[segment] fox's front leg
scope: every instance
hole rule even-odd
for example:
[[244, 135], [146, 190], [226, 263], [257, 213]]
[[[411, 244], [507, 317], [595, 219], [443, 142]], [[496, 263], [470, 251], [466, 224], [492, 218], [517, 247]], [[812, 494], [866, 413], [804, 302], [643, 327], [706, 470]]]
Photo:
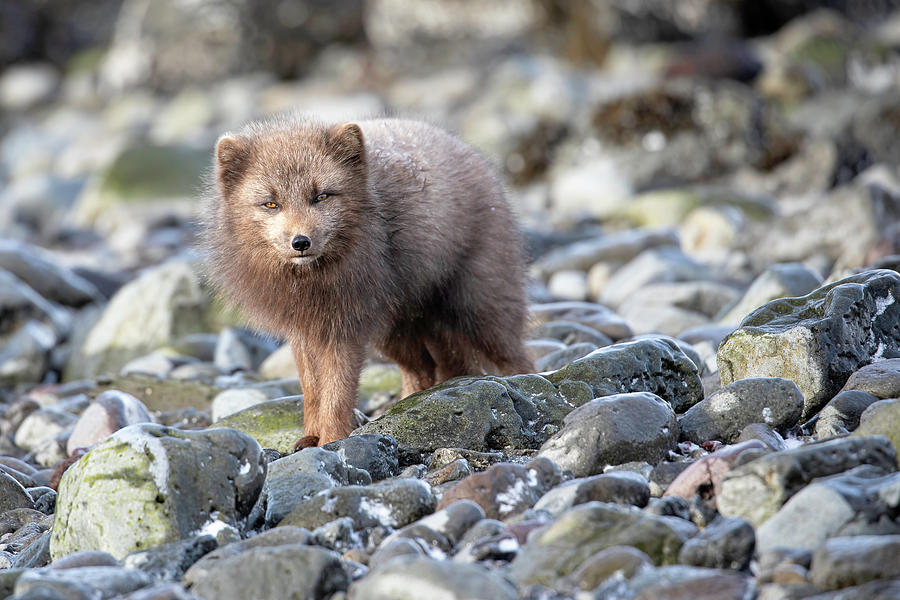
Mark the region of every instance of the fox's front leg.
[[325, 444], [348, 436], [352, 429], [353, 410], [357, 404], [358, 382], [364, 359], [364, 344], [353, 341], [329, 341], [320, 343], [305, 341], [300, 348], [298, 363], [302, 362], [301, 373], [301, 384], [304, 394], [304, 413], [305, 435], [297, 444], [297, 448]]

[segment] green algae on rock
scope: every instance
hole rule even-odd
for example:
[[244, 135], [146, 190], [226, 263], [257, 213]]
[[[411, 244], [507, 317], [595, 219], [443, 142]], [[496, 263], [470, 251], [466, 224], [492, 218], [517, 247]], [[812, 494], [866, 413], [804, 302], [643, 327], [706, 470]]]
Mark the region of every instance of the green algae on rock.
[[274, 449], [284, 455], [293, 453], [295, 443], [304, 435], [303, 404], [303, 396], [289, 396], [259, 403], [232, 414], [216, 422], [213, 427], [226, 427], [240, 431], [254, 438], [262, 447]]
[[900, 279], [900, 273], [887, 270], [871, 270], [849, 277], [822, 287], [805, 296], [773, 301], [752, 312], [743, 320], [741, 327], [725, 338], [719, 348], [717, 357], [722, 384], [727, 385], [737, 380], [752, 377], [781, 377], [795, 381], [805, 398], [802, 419], [811, 417], [838, 392], [853, 372], [865, 365], [883, 359], [900, 357]]
[[60, 482], [56, 517], [51, 539], [50, 551], [53, 560], [79, 550], [101, 550], [121, 559], [130, 552], [185, 538], [217, 523], [237, 527], [253, 506], [265, 478], [266, 464], [259, 444], [247, 435], [230, 429], [187, 431], [150, 424], [138, 424], [119, 430], [70, 467]]

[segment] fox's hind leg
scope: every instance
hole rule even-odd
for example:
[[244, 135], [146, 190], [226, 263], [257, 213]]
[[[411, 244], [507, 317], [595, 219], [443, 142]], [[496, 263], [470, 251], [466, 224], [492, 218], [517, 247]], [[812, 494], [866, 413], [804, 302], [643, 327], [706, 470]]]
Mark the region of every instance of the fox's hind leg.
[[384, 355], [397, 363], [401, 372], [402, 384], [401, 397], [405, 397], [411, 394], [428, 388], [435, 384], [435, 360], [429, 352], [421, 338], [395, 333], [379, 348]]

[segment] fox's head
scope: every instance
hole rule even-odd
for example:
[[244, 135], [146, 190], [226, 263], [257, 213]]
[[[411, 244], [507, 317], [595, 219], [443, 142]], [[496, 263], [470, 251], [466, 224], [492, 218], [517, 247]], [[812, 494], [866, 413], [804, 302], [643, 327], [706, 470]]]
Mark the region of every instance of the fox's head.
[[234, 243], [253, 245], [243, 250], [252, 251], [259, 260], [314, 266], [338, 259], [349, 244], [358, 243], [359, 220], [365, 218], [366, 196], [366, 159], [362, 130], [354, 123], [330, 126], [301, 123], [287, 128], [250, 130], [236, 134], [225, 134], [218, 140], [215, 151], [216, 183], [222, 205], [220, 214], [235, 238]]

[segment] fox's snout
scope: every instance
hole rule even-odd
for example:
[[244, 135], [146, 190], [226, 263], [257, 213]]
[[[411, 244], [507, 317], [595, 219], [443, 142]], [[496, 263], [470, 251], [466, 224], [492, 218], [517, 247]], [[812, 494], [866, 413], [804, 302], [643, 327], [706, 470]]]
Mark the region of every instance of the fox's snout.
[[301, 252], [309, 249], [311, 245], [311, 241], [310, 238], [304, 235], [295, 235], [291, 240], [290, 244], [292, 249], [296, 251]]

